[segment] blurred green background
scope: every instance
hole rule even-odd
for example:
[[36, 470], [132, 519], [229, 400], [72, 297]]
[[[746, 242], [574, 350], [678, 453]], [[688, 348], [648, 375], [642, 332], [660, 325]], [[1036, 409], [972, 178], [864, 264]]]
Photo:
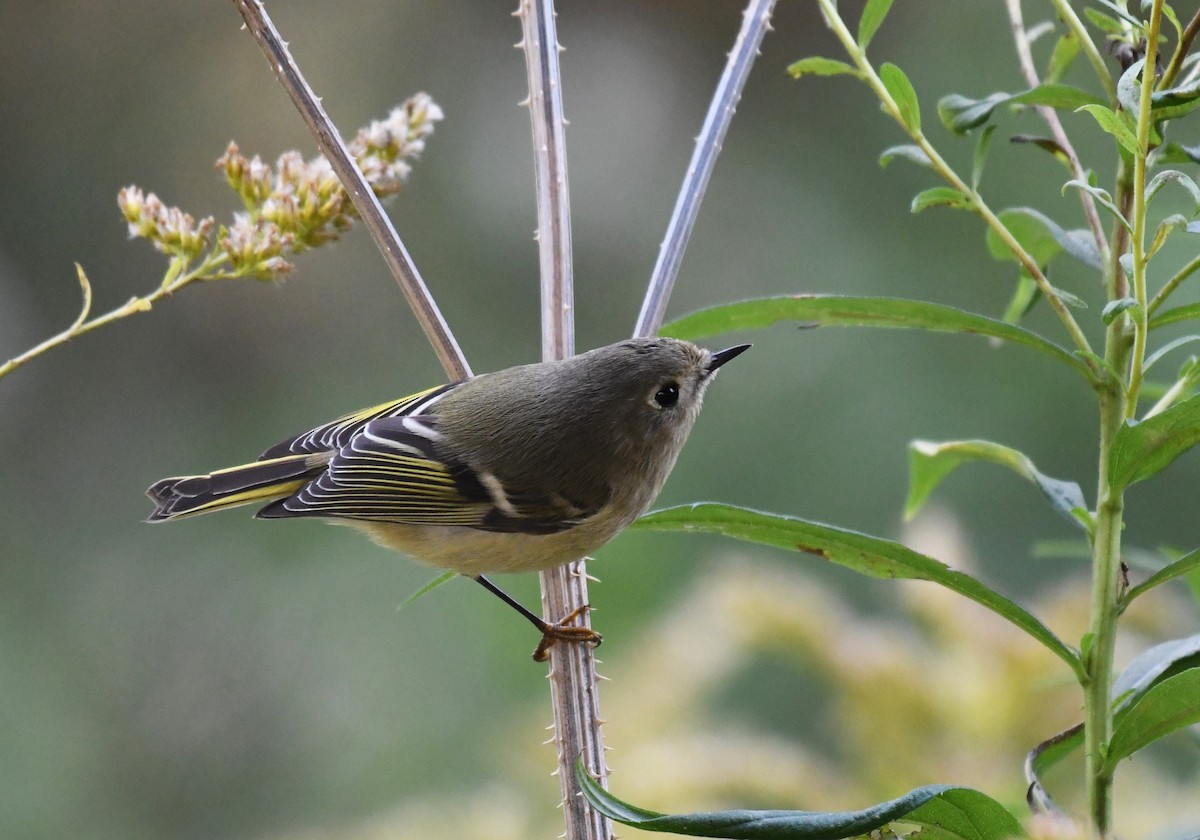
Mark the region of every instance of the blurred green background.
[[[477, 586], [458, 580], [399, 613], [395, 606], [434, 575], [347, 532], [315, 522], [253, 523], [244, 511], [150, 529], [143, 489], [159, 477], [238, 463], [311, 424], [442, 381], [442, 373], [364, 230], [356, 227], [339, 245], [301, 256], [286, 282], [206, 284], [44, 356], [0, 384], [0, 837], [157, 838], [372, 836], [473, 836], [461, 822], [477, 816], [481, 836], [552, 836], [558, 811], [551, 747], [536, 748], [549, 716], [543, 670], [529, 661], [530, 629]], [[69, 324], [79, 305], [73, 260], [89, 272], [99, 313], [155, 287], [166, 263], [146, 242], [128, 241], [114, 196], [130, 182], [196, 214], [226, 218], [236, 201], [210, 166], [231, 139], [265, 158], [314, 145], [230, 3], [140, 3], [6, 3], [0, 36], [0, 357], [13, 356]], [[722, 377], [659, 504], [707, 499], [736, 502], [898, 538], [909, 440], [983, 436], [1024, 450], [1046, 474], [1078, 480], [1092, 497], [1093, 397], [1069, 371], [1033, 354], [965, 337], [783, 327], [746, 337], [757, 345]], [[902, 161], [881, 172], [877, 153], [904, 139], [861, 86], [845, 78], [790, 81], [783, 68], [806, 54], [839, 55], [813, 4], [782, 3], [720, 158], [670, 307], [674, 315], [736, 298], [804, 292], [913, 296], [998, 315], [1014, 281], [1012, 266], [989, 260], [978, 220], [949, 210], [910, 216], [907, 203], [933, 176]], [[534, 204], [524, 69], [509, 3], [484, 2], [290, 2], [269, 9], [344, 135], [422, 89], [447, 112], [390, 215], [477, 371], [534, 360], [539, 352]], [[739, 2], [560, 3], [580, 350], [628, 335], [708, 101], [740, 22]], [[682, 641], [664, 663], [661, 616], [735, 581], [774, 576], [852, 607], [827, 627], [829, 652], [871, 619], [897, 620], [896, 588], [795, 557], [698, 538], [626, 535], [600, 552], [592, 594], [606, 662], [616, 674], [658, 673], [605, 686], [613, 708], [665, 704], [664, 719], [718, 721], [727, 730], [761, 732], [781, 757], [810, 749], [845, 762], [844, 746], [823, 725], [841, 695], [828, 674], [770, 653], [747, 653], [717, 687], [696, 688]], [[1022, 88], [1002, 3], [932, 1], [897, 5], [871, 51], [906, 68], [921, 96], [928, 133], [966, 170], [973, 146], [936, 126], [936, 97]], [[1079, 561], [1034, 557], [1035, 541], [1075, 536], [1024, 482], [981, 466], [950, 477], [931, 519], [951, 555], [1016, 597], [1044, 598], [1084, 572]], [[1048, 156], [997, 138], [984, 188], [994, 207], [1033, 204], [1070, 227], [1083, 224], [1076, 196], [1059, 196], [1063, 172]], [[1129, 538], [1135, 545], [1194, 547], [1198, 459], [1191, 455], [1130, 497]], [[987, 778], [929, 778], [897, 761], [888, 780], [862, 784], [860, 795], [891, 796], [933, 780], [1000, 784], [1019, 801], [1019, 752], [1071, 719], [1044, 718], [1036, 694], [1013, 725], [1025, 737]], [[653, 783], [701, 768], [730, 782], [746, 769], [711, 746], [665, 753]], [[730, 795], [729, 803], [782, 807], [865, 806], [808, 788]], [[1091, 276], [1062, 261], [1054, 282], [1091, 302], [1080, 322], [1099, 341], [1100, 295]], [[1085, 159], [1107, 178], [1112, 146], [1084, 117], [1066, 117]], [[1195, 633], [1194, 612], [1168, 599], [1170, 621], [1145, 633]], [[847, 674], [886, 655], [867, 644], [834, 656]], [[615, 790], [634, 795], [655, 764], [621, 765]], [[1006, 117], [1002, 133], [1041, 133], [1034, 114]], [[537, 603], [532, 574], [502, 582], [528, 603]], [[1167, 756], [1181, 778], [1195, 778], [1195, 753]], [[1028, 323], [1063, 342], [1056, 323], [1039, 308]], [[674, 803], [655, 787], [640, 804], [665, 809]], [[702, 622], [729, 623], [716, 600]]]

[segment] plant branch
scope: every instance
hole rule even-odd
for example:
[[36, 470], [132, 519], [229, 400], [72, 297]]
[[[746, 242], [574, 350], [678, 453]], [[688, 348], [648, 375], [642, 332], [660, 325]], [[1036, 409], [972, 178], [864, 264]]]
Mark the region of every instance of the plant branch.
[[1200, 254], [1186, 264], [1174, 275], [1170, 278], [1147, 305], [1147, 314], [1152, 316], [1165, 301], [1178, 287], [1182, 283], [1195, 273], [1200, 267]]
[[1145, 193], [1147, 160], [1152, 119], [1152, 95], [1154, 88], [1158, 41], [1161, 25], [1163, 0], [1154, 0], [1147, 33], [1146, 50], [1142, 72], [1137, 128], [1137, 153], [1133, 156], [1132, 225], [1131, 249], [1133, 268], [1133, 294], [1138, 306], [1129, 310], [1134, 327], [1134, 344], [1125, 407], [1125, 417], [1135, 418], [1142, 380], [1148, 331], [1148, 312], [1145, 239], [1147, 201]]
[[[1020, 0], [1006, 0], [1018, 58], [1027, 81], [1031, 88], [1039, 86], [1041, 81], [1034, 63], [1027, 31], [1024, 25]], [[1073, 177], [1082, 182], [1087, 183], [1087, 177], [1079, 158], [1054, 109], [1046, 106], [1037, 106], [1036, 111], [1050, 129], [1055, 141], [1067, 156]], [[1092, 195], [1085, 190], [1077, 190], [1086, 218], [1103, 263], [1108, 264], [1110, 255], [1108, 242]]]
[[298, 68], [287, 47], [259, 0], [233, 0], [249, 29], [316, 140], [321, 151], [330, 162], [365, 225], [380, 249], [387, 264], [449, 377], [456, 380], [470, 376], [471, 372], [466, 359], [375, 193], [369, 186], [334, 125]]
[[[1059, 294], [1049, 282], [1035, 260], [1017, 240], [986, 203], [978, 192], [963, 181], [944, 159], [918, 127], [910, 127], [906, 122], [897, 103], [841, 18], [833, 0], [818, 0], [827, 22], [857, 67], [863, 79], [880, 100], [885, 110], [926, 154], [933, 169], [968, 201], [971, 209], [980, 215], [988, 226], [994, 231], [1034, 280], [1043, 295], [1067, 330], [1075, 346], [1089, 357], [1093, 354], [1090, 344]], [[1087, 363], [1092, 367], [1095, 363], [1089, 359]]]
[[741, 94], [770, 22], [775, 0], [749, 0], [738, 35], [712, 99], [663, 241], [633, 333], [635, 337], [654, 335], [661, 326], [672, 289], [710, 177]]
[[[574, 317], [569, 201], [560, 69], [553, 0], [521, 0], [516, 15], [521, 22], [529, 91], [538, 218], [537, 236], [540, 260], [543, 359], [554, 361], [574, 354]], [[549, 675], [557, 760], [563, 801], [566, 840], [610, 840], [613, 831], [610, 819], [589, 807], [577, 789], [574, 773], [575, 761], [581, 757], [590, 774], [604, 787], [607, 775], [598, 701], [598, 679], [592, 647], [580, 644], [559, 644], [551, 647]], [[588, 627], [586, 559], [541, 572], [540, 579], [543, 611], [554, 619], [582, 609], [582, 623]]]
[[1158, 85], [1160, 89], [1167, 89], [1171, 87], [1177, 77], [1196, 37], [1200, 30], [1200, 10], [1198, 10], [1185, 27], [1176, 46], [1175, 50]]
[[193, 282], [202, 279], [223, 261], [223, 255], [217, 255], [190, 271], [184, 272], [182, 262], [173, 260], [163, 283], [153, 292], [143, 296], [132, 298], [121, 306], [107, 313], [88, 320], [92, 299], [90, 284], [81, 266], [76, 265], [83, 296], [83, 303], [80, 313], [70, 327], [0, 365], [0, 379], [46, 352], [62, 345], [97, 328], [138, 313], [151, 311], [153, 305]]

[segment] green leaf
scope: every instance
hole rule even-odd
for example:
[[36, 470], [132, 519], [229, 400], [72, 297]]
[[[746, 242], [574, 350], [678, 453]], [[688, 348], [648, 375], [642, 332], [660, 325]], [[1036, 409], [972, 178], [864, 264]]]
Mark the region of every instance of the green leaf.
[[1011, 143], [1020, 144], [1030, 144], [1047, 151], [1069, 171], [1073, 171], [1071, 160], [1065, 149], [1056, 141], [1052, 138], [1028, 135], [1015, 135], [1009, 138]]
[[1116, 89], [1118, 101], [1126, 113], [1137, 114], [1140, 109], [1141, 85], [1141, 70], [1145, 63], [1144, 58], [1131, 64], [1122, 74], [1118, 82]]
[[948, 187], [935, 187], [923, 191], [914, 197], [910, 208], [912, 213], [919, 213], [926, 209], [937, 206], [946, 206], [958, 209], [973, 209], [974, 205], [969, 196], [956, 189]]
[[402, 602], [397, 608], [398, 611], [410, 605], [425, 595], [452, 579], [458, 576], [458, 572], [448, 571], [436, 577], [432, 580], [424, 585]]
[[898, 108], [900, 119], [909, 132], [915, 134], [919, 132], [921, 125], [919, 105], [916, 93], [909, 79], [899, 67], [891, 63], [885, 63], [880, 67], [879, 74], [881, 81]]
[[[997, 215], [1008, 230], [1043, 269], [1060, 250], [1064, 250], [1073, 257], [1092, 268], [1102, 268], [1102, 261], [1090, 232], [1086, 229], [1064, 230], [1051, 218], [1033, 208], [1018, 207], [1004, 209]], [[1017, 261], [1016, 256], [990, 227], [986, 235], [989, 250], [992, 256], [999, 260]]]
[[1176, 88], [1154, 93], [1151, 98], [1152, 116], [1155, 121], [1167, 120], [1180, 117], [1200, 107], [1200, 79]]
[[1111, 772], [1121, 760], [1173, 731], [1200, 722], [1200, 668], [1193, 668], [1156, 683], [1130, 705], [1126, 714], [1118, 721], [1114, 721], [1114, 729], [1105, 762], [1106, 771]]
[[1172, 214], [1161, 221], [1156, 229], [1152, 242], [1146, 253], [1147, 262], [1163, 246], [1170, 235], [1179, 228], [1188, 229], [1188, 220], [1180, 214]]
[[640, 518], [632, 527], [643, 530], [664, 530], [714, 533], [734, 538], [812, 554], [865, 575], [876, 577], [929, 580], [973, 600], [1011, 622], [1067, 662], [1077, 674], [1083, 676], [1079, 656], [1027, 610], [966, 574], [952, 569], [939, 561], [891, 541], [792, 517], [716, 503], [698, 503], [653, 512]]
[[[1123, 5], [1124, 1], [1119, 5], [1111, 0], [1097, 0], [1095, 1], [1105, 6], [1115, 13], [1121, 19], [1130, 25], [1138, 29], [1144, 28], [1142, 22], [1136, 17], [1131, 14]], [[1117, 31], [1124, 32], [1123, 26]]]
[[1149, 323], [1150, 329], [1190, 320], [1200, 319], [1200, 303], [1192, 303], [1169, 309], [1150, 318]]
[[1095, 104], [1087, 104], [1075, 110], [1090, 113], [1101, 128], [1113, 136], [1124, 149], [1132, 155], [1136, 155], [1138, 151], [1138, 144], [1133, 131], [1123, 113], [1118, 113], [1103, 105]]
[[977, 141], [973, 157], [972, 180], [972, 189], [977, 191], [982, 177], [992, 136], [996, 127], [992, 125], [986, 127], [979, 137]]
[[894, 0], [868, 0], [860, 19], [858, 27], [857, 41], [860, 48], [865, 51], [877, 30], [884, 20]]
[[1135, 316], [1140, 309], [1140, 305], [1136, 299], [1131, 297], [1127, 297], [1110, 301], [1103, 308], [1101, 315], [1102, 321], [1106, 326], [1111, 324], [1116, 317], [1127, 310], [1131, 310], [1131, 316]]
[[949, 333], [969, 333], [1001, 339], [1032, 348], [1068, 364], [1091, 380], [1091, 369], [1081, 359], [1033, 332], [987, 317], [940, 304], [892, 298], [801, 295], [743, 301], [698, 311], [666, 325], [660, 331], [662, 335], [694, 340], [732, 331], [763, 328], [784, 320], [815, 323], [819, 326], [863, 326], [922, 330]]
[[1200, 210], [1200, 186], [1189, 176], [1179, 170], [1164, 170], [1154, 176], [1145, 189], [1147, 203], [1149, 203], [1167, 183], [1177, 183], [1187, 191], [1192, 200], [1192, 208], [1191, 215], [1195, 216]]
[[1044, 78], [1047, 83], [1058, 83], [1070, 68], [1080, 52], [1080, 43], [1073, 31], [1069, 31], [1058, 39], [1053, 50]]
[[1200, 396], [1195, 396], [1176, 404], [1154, 416], [1138, 422], [1127, 420], [1114, 436], [1110, 456], [1108, 474], [1110, 483], [1116, 491], [1150, 477], [1159, 472], [1200, 441]]
[[921, 834], [945, 840], [1002, 840], [1026, 836], [1020, 824], [1000, 803], [973, 789], [940, 785], [931, 785], [916, 789], [902, 797], [855, 812], [824, 812], [768, 810], [737, 810], [669, 815], [634, 806], [619, 799], [599, 785], [587, 772], [581, 759], [575, 765], [575, 782], [594, 809], [615, 821], [647, 831], [736, 840], [836, 840], [864, 835], [898, 820], [919, 827]]
[[1010, 324], [1017, 324], [1032, 308], [1041, 295], [1040, 290], [1035, 280], [1022, 266], [1018, 271], [1018, 279], [1010, 300], [1005, 309], [1002, 320]]
[[843, 61], [817, 56], [813, 56], [795, 62], [787, 67], [787, 72], [794, 78], [800, 78], [807, 75], [825, 76], [844, 75], [850, 75], [861, 78], [861, 73], [853, 66]]
[[1186, 575], [1200, 567], [1200, 549], [1197, 549], [1172, 562], [1157, 571], [1144, 581], [1132, 587], [1123, 598], [1123, 603], [1127, 604], [1136, 598], [1162, 584]]
[[1120, 36], [1124, 34], [1125, 30], [1120, 21], [1093, 8], [1085, 7], [1083, 10], [1084, 14], [1093, 25], [1107, 34]]
[[965, 133], [989, 120], [996, 108], [1004, 104], [1036, 106], [1075, 110], [1083, 106], [1103, 106], [1103, 100], [1076, 87], [1057, 83], [1047, 83], [1016, 94], [1001, 92], [994, 93], [980, 99], [974, 99], [956, 94], [950, 94], [939, 100], [937, 108], [940, 118], [947, 129], [956, 134]]
[[1093, 199], [1111, 213], [1115, 219], [1125, 227], [1131, 233], [1133, 232], [1132, 225], [1119, 210], [1112, 200], [1111, 194], [1103, 189], [1078, 179], [1073, 179], [1065, 182], [1061, 191], [1064, 195], [1068, 188], [1076, 188], [1084, 191], [1092, 195]]
[[1013, 99], [1010, 94], [999, 92], [980, 99], [973, 99], [957, 94], [951, 94], [943, 97], [936, 103], [939, 117], [947, 129], [956, 134], [963, 134], [987, 121], [998, 106]]
[[1081, 723], [1040, 743], [1027, 754], [1025, 765], [1025, 776], [1028, 784], [1027, 799], [1034, 813], [1042, 812], [1061, 813], [1048, 794], [1041, 779], [1049, 769], [1068, 755], [1083, 743], [1084, 727]]
[[1169, 352], [1179, 347], [1196, 341], [1200, 341], [1200, 335], [1186, 335], [1169, 342], [1151, 355], [1147, 357], [1143, 365], [1143, 372], [1147, 371], [1158, 361]]
[[894, 158], [903, 158], [925, 167], [932, 167], [932, 163], [925, 151], [918, 146], [910, 144], [892, 146], [882, 152], [879, 158], [879, 165], [884, 169]]
[[937, 443], [919, 440], [910, 443], [910, 471], [909, 490], [904, 513], [906, 519], [912, 519], [923, 505], [934, 488], [960, 465], [973, 461], [984, 461], [1004, 466], [1036, 485], [1053, 508], [1075, 525], [1088, 530], [1084, 520], [1079, 519], [1077, 511], [1087, 512], [1088, 508], [1081, 489], [1077, 483], [1053, 478], [1040, 473], [1027, 456], [1015, 449], [985, 440], [966, 440]]
[[1185, 146], [1179, 143], [1172, 141], [1155, 150], [1153, 161], [1155, 165], [1174, 163], [1200, 163], [1200, 146]]
[[1126, 710], [1155, 684], [1176, 674], [1200, 664], [1200, 634], [1161, 643], [1144, 651], [1135, 658], [1114, 681], [1112, 688], [1112, 700], [1116, 711]]

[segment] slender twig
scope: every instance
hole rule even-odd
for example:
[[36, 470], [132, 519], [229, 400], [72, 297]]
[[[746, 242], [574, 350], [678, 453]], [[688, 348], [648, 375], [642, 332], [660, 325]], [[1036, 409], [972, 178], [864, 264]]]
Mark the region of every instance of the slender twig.
[[[569, 201], [560, 72], [553, 0], [521, 0], [516, 15], [521, 22], [528, 80], [533, 143], [541, 282], [543, 359], [562, 359], [574, 353], [574, 318]], [[612, 834], [610, 819], [589, 807], [577, 790], [572, 767], [580, 755], [590, 773], [605, 785], [607, 774], [598, 705], [598, 679], [592, 648], [581, 644], [557, 644], [550, 649], [550, 683], [558, 772], [562, 789], [566, 840], [609, 840]], [[543, 612], [553, 620], [588, 605], [586, 561], [581, 560], [540, 573]], [[582, 620], [588, 622], [586, 608]]]
[[287, 47], [259, 0], [233, 0], [252, 34], [316, 140], [321, 151], [331, 163], [353, 204], [376, 243], [446, 372], [454, 380], [470, 376], [470, 368], [454, 337], [381, 204], [348, 151], [339, 133], [298, 68]]
[[647, 336], [655, 334], [661, 326], [669, 299], [701, 202], [727, 130], [766, 31], [770, 28], [770, 20], [775, 0], [749, 0], [743, 16], [742, 26], [712, 100], [682, 185], [634, 330], [634, 336]]
[[1200, 31], [1200, 10], [1198, 10], [1185, 27], [1181, 35], [1171, 59], [1158, 84], [1159, 89], [1167, 89], [1171, 87], [1181, 69], [1193, 42]]
[[1127, 390], [1125, 415], [1128, 419], [1136, 416], [1148, 335], [1147, 260], [1145, 237], [1147, 206], [1145, 193], [1147, 160], [1152, 119], [1152, 97], [1155, 81], [1155, 69], [1163, 0], [1155, 0], [1151, 12], [1147, 34], [1146, 51], [1142, 73], [1139, 110], [1137, 124], [1137, 152], [1133, 157], [1133, 209], [1131, 246], [1133, 269], [1133, 290], [1138, 306], [1130, 311], [1134, 328], [1134, 344]]
[[[1020, 0], [1006, 0], [1017, 53], [1023, 72], [1030, 87], [1037, 87], [1041, 81], [1033, 60], [1028, 34], [1024, 24]], [[1050, 129], [1056, 143], [1066, 155], [1074, 178], [1086, 183], [1087, 177], [1079, 158], [1064, 129], [1055, 110], [1047, 106], [1037, 106], [1036, 111]], [[1076, 190], [1103, 263], [1109, 263], [1109, 245], [1092, 195], [1085, 190]]]
[[1200, 267], [1200, 256], [1197, 256], [1187, 263], [1174, 275], [1170, 278], [1148, 304], [1147, 310], [1148, 315], [1152, 315], [1178, 287], [1182, 283], [1195, 273]]

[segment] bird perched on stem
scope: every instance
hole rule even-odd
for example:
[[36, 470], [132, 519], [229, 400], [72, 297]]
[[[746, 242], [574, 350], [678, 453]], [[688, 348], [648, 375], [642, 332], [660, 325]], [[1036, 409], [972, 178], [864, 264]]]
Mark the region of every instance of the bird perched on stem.
[[359, 527], [383, 545], [403, 551], [419, 561], [474, 578], [523, 614], [544, 634], [534, 659], [542, 659], [555, 639], [599, 644], [600, 636], [589, 628], [571, 625], [576, 613], [550, 624], [496, 588], [484, 574], [543, 570], [575, 560], [605, 544], [647, 509], [662, 488], [697, 417], [706, 390], [718, 368], [750, 347], [745, 344], [714, 353], [685, 341], [663, 337], [625, 340], [563, 360], [519, 366], [477, 376], [360, 411], [287, 439], [266, 450], [257, 461], [203, 475], [162, 479], [146, 491], [156, 506], [148, 521], [161, 522], [250, 503], [269, 502], [255, 514], [259, 519], [321, 517]]

